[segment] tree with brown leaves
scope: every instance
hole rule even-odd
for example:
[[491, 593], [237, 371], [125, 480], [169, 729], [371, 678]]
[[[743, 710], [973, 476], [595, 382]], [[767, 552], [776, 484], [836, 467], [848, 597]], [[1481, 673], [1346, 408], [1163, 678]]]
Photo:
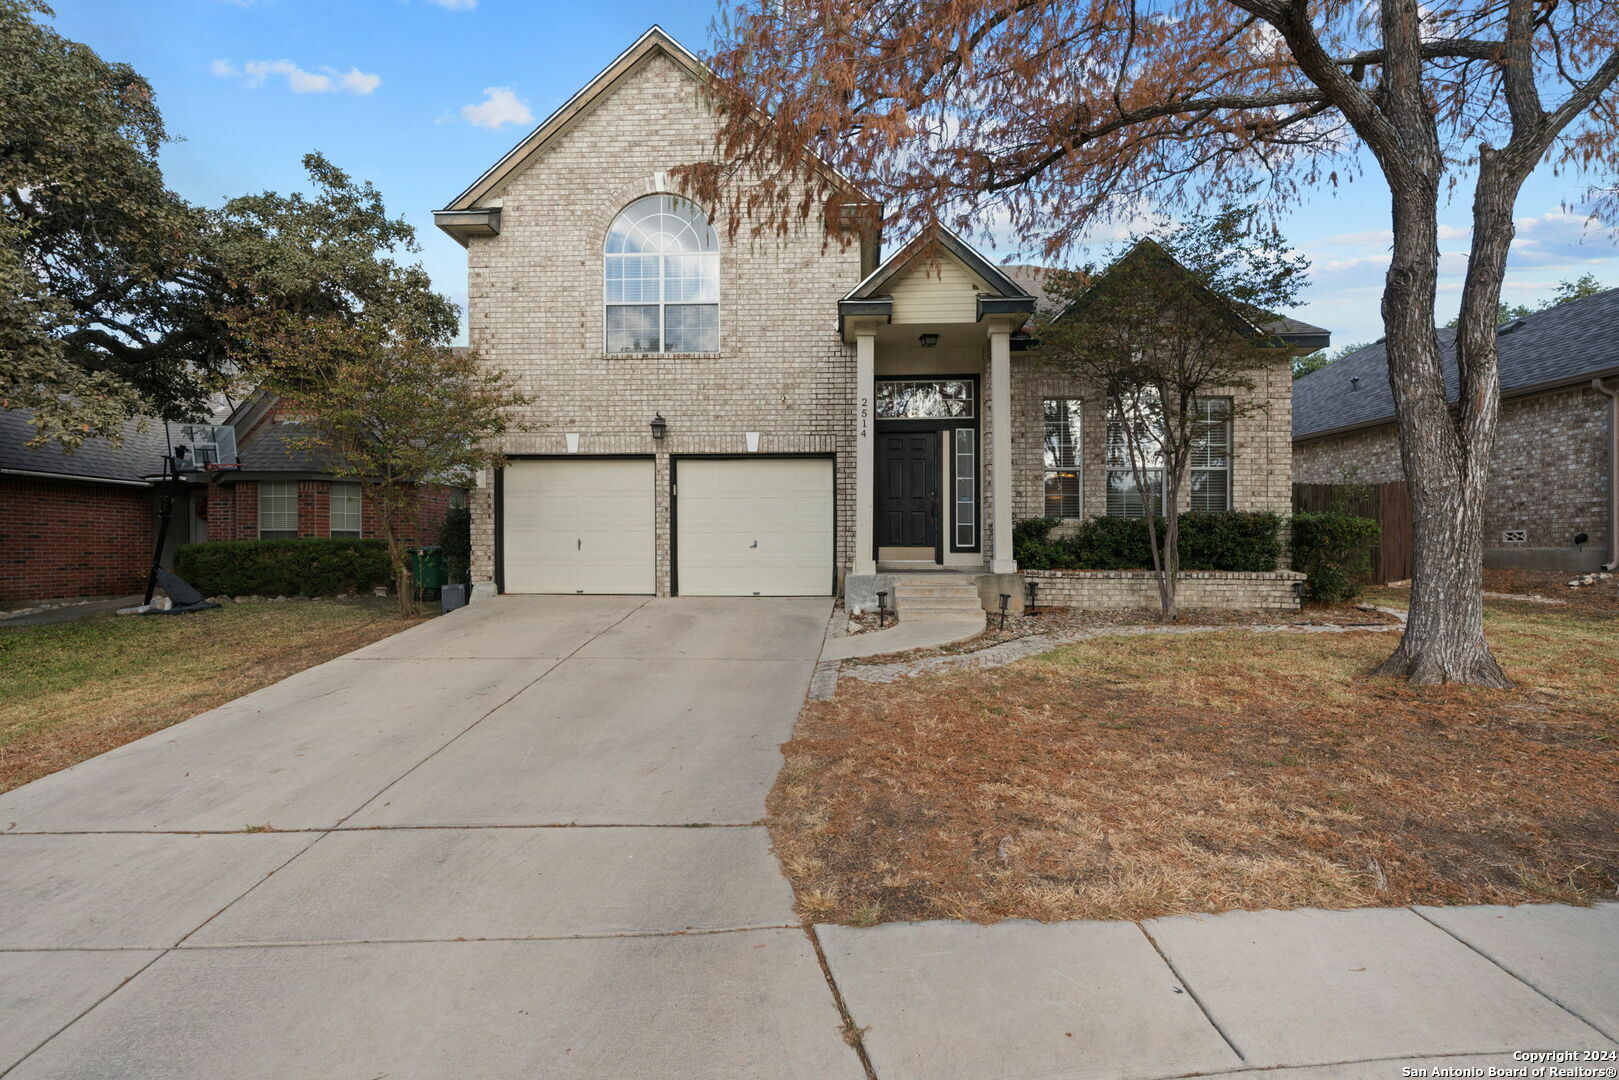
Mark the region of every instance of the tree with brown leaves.
[[[1609, 0], [807, 0], [736, 0], [718, 24], [714, 94], [724, 119], [714, 164], [684, 173], [696, 197], [762, 229], [783, 228], [818, 206], [842, 224], [850, 198], [836, 182], [841, 171], [882, 202], [887, 224], [915, 228], [940, 220], [967, 232], [993, 215], [1054, 256], [1099, 218], [1126, 216], [1148, 200], [1166, 210], [1214, 201], [1258, 182], [1276, 206], [1369, 156], [1390, 187], [1394, 243], [1382, 307], [1402, 452], [1413, 501], [1416, 544], [1408, 631], [1380, 672], [1424, 683], [1507, 684], [1484, 639], [1481, 584], [1483, 496], [1499, 410], [1495, 321], [1518, 191], [1543, 160], [1589, 171], [1608, 186], [1619, 163], [1619, 5]], [[1473, 235], [1456, 348], [1460, 393], [1448, 402], [1435, 326], [1439, 199], [1471, 187]], [[1615, 210], [1611, 186], [1596, 207]]]

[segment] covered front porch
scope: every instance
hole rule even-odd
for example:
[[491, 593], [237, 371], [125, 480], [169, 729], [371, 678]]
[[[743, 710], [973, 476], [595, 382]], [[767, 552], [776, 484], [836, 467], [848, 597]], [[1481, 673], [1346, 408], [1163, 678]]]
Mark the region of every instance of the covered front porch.
[[1011, 575], [1017, 569], [1012, 550], [1011, 353], [1029, 342], [1020, 332], [1034, 309], [1035, 299], [952, 233], [940, 229], [902, 248], [840, 302], [840, 326], [845, 341], [855, 345], [857, 359], [854, 552], [845, 588], [852, 606], [874, 593], [880, 577], [928, 570]]

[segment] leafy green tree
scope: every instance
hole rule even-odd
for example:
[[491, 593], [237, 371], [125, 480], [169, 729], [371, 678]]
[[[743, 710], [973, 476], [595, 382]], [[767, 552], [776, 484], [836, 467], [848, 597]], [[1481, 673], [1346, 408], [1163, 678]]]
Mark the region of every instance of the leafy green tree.
[[213, 257], [236, 291], [223, 316], [246, 377], [283, 397], [299, 417], [302, 440], [325, 452], [335, 474], [359, 480], [378, 516], [403, 615], [415, 609], [403, 544], [405, 531], [419, 507], [422, 483], [460, 481], [499, 459], [492, 441], [507, 429], [507, 410], [524, 402], [506, 369], [482, 364], [474, 352], [450, 346], [458, 328], [457, 308], [434, 290], [423, 267], [398, 257], [417, 249], [411, 225], [389, 216], [380, 194], [370, 184], [358, 184], [317, 154], [305, 158], [314, 194], [262, 194], [232, 200], [212, 218]]
[[279, 320], [280, 333], [268, 329], [262, 343], [266, 385], [291, 401], [300, 416], [301, 440], [324, 451], [334, 474], [359, 480], [376, 514], [386, 544], [401, 615], [410, 615], [415, 608], [403, 536], [419, 509], [423, 483], [463, 483], [469, 474], [495, 464], [500, 455], [492, 441], [507, 429], [506, 410], [524, 403], [506, 369], [481, 363], [475, 353], [440, 343], [396, 336], [393, 328], [371, 316], [352, 323], [326, 314], [308, 320]]
[[1180, 552], [1180, 507], [1195, 457], [1207, 449], [1210, 419], [1199, 410], [1200, 398], [1218, 397], [1230, 400], [1223, 420], [1236, 421], [1270, 406], [1255, 390], [1261, 372], [1283, 362], [1282, 342], [1260, 329], [1275, 320], [1275, 312], [1292, 304], [1305, 282], [1306, 260], [1288, 250], [1276, 230], [1258, 222], [1254, 209], [1227, 207], [1210, 214], [1194, 214], [1165, 235], [1132, 237], [1107, 267], [1091, 265], [1054, 277], [1050, 285], [1067, 302], [1058, 318], [1041, 330], [1041, 360], [1083, 381], [1109, 400], [1109, 463], [1129, 468], [1140, 503], [1159, 586], [1162, 620], [1176, 619]]
[[311, 182], [308, 194], [266, 192], [234, 198], [215, 210], [191, 206], [164, 186], [157, 154], [168, 138], [151, 86], [128, 65], [111, 63], [48, 26], [51, 10], [37, 0], [0, 0], [0, 293], [0, 407], [33, 409], [37, 444], [54, 439], [69, 449], [91, 436], [116, 437], [124, 420], [138, 411], [171, 420], [197, 416], [222, 389], [255, 379], [263, 351], [238, 317], [242, 311], [345, 320], [381, 317], [398, 334], [427, 341], [449, 340], [459, 320], [455, 305], [432, 291], [425, 269], [404, 259], [418, 250], [411, 226], [388, 215], [374, 186], [356, 182], [317, 153], [303, 159]]
[[0, 369], [0, 408], [32, 408], [40, 442], [54, 437], [70, 447], [92, 435], [115, 436], [122, 422], [141, 405], [166, 415], [197, 408], [207, 392], [195, 372], [217, 360], [194, 323], [197, 312], [184, 282], [192, 258], [190, 240], [195, 214], [163, 184], [156, 156], [167, 137], [150, 85], [127, 65], [106, 62], [86, 46], [64, 39], [39, 19], [53, 13], [37, 0], [0, 0], [0, 325], [0, 349], [8, 359]]

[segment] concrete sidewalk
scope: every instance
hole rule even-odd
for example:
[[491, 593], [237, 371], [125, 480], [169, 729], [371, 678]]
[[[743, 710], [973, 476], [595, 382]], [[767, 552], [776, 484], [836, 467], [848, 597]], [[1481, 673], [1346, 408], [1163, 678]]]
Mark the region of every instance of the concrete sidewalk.
[[[828, 964], [880, 1080], [983, 1080], [990, 1077], [1138, 1080], [1212, 1074], [1301, 1078], [1400, 1078], [1402, 1067], [1521, 1066], [1511, 1054], [1529, 1050], [1615, 1050], [1619, 1024], [1619, 904], [1584, 909], [1548, 906], [1242, 912], [1132, 922], [1003, 923], [987, 926], [956, 922], [890, 924], [868, 929], [817, 926]], [[1612, 1069], [1613, 1058], [1583, 1064]]]

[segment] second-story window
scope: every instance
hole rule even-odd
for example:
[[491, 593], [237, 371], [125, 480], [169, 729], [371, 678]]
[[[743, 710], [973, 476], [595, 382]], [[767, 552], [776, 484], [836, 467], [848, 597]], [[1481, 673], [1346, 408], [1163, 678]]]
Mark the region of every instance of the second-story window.
[[604, 255], [605, 287], [605, 352], [612, 353], [716, 352], [719, 347], [719, 254], [716, 234], [700, 207], [687, 199], [661, 194], [636, 199], [615, 218], [606, 238]]

